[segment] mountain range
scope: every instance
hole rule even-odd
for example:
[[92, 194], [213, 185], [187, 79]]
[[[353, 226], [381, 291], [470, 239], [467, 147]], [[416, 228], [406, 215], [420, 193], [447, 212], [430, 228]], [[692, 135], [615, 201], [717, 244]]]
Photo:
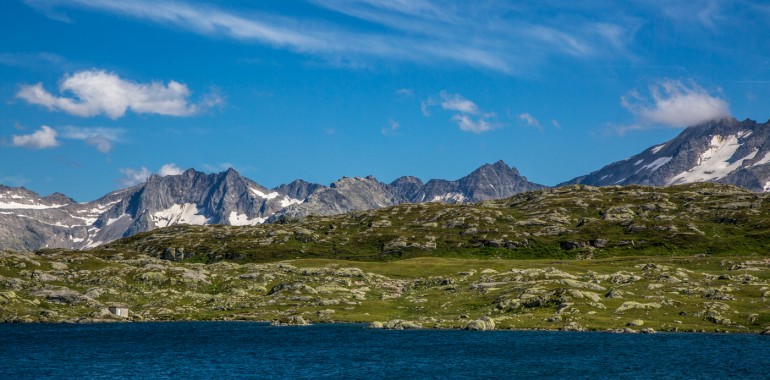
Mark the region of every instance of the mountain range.
[[[145, 183], [110, 193], [92, 202], [78, 203], [59, 192], [43, 197], [27, 189], [0, 186], [0, 249], [35, 250], [42, 248], [89, 248], [142, 232], [178, 224], [204, 225], [208, 224], [253, 225], [303, 217], [307, 215], [331, 215], [385, 207], [406, 203], [466, 203], [505, 198], [521, 192], [542, 189], [546, 186], [530, 182], [515, 169], [502, 161], [486, 164], [459, 180], [433, 179], [427, 182], [412, 176], [401, 177], [390, 183], [383, 183], [372, 177], [344, 177], [328, 186], [297, 180], [270, 190], [230, 169], [216, 174], [208, 174], [190, 169], [178, 175], [150, 176]], [[629, 185], [633, 184], [661, 186], [698, 182], [716, 182], [736, 185], [757, 192], [770, 191], [770, 122], [761, 124], [751, 120], [724, 118], [689, 127], [672, 140], [649, 148], [633, 156], [558, 185], [579, 184], [595, 186]]]
[[389, 184], [380, 182], [374, 177], [344, 177], [327, 187], [299, 180], [269, 190], [232, 169], [216, 174], [208, 174], [190, 169], [178, 175], [161, 176], [153, 175], [143, 184], [110, 193], [92, 202], [78, 203], [65, 195], [57, 193], [44, 197], [27, 189], [0, 186], [0, 249], [28, 251], [44, 248], [67, 248], [76, 249], [91, 248], [120, 238], [163, 227], [180, 224], [202, 225], [209, 224], [240, 225], [253, 225], [309, 215], [330, 215], [390, 206], [405, 203], [442, 202], [447, 203], [477, 202], [484, 200], [504, 198], [524, 191], [541, 189], [545, 186], [530, 182], [501, 160], [493, 164], [485, 164], [465, 177], [454, 181], [434, 179], [424, 183], [416, 177], [401, 177]]

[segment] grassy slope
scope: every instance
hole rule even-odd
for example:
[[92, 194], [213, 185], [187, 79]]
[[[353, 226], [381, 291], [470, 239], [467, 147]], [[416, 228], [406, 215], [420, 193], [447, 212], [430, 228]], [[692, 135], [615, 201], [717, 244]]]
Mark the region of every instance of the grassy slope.
[[[103, 258], [81, 253], [62, 253], [33, 257], [8, 253], [0, 255], [3, 290], [0, 294], [1, 316], [7, 321], [55, 321], [103, 318], [102, 309], [115, 303], [130, 306], [134, 320], [275, 320], [298, 314], [311, 321], [367, 322], [400, 319], [416, 321], [426, 327], [463, 328], [473, 319], [488, 315], [495, 320], [498, 328], [564, 328], [572, 323], [591, 330], [621, 329], [634, 320], [645, 320], [644, 327], [667, 331], [690, 330], [749, 332], [765, 330], [770, 323], [770, 260], [750, 257], [643, 257], [588, 260], [493, 260], [426, 257], [389, 262], [355, 262], [325, 259], [306, 259], [264, 264], [240, 264], [223, 262], [214, 264], [178, 263], [135, 255], [121, 254]], [[655, 308], [619, 310], [626, 301], [644, 304]], [[613, 288], [622, 298], [606, 297]]]
[[244, 262], [266, 262], [285, 259], [308, 258], [329, 258], [353, 260], [384, 261], [414, 257], [433, 256], [439, 257], [528, 259], [541, 258], [595, 258], [621, 256], [643, 256], [705, 254], [760, 254], [770, 251], [770, 206], [764, 196], [730, 186], [710, 184], [696, 184], [668, 188], [628, 187], [595, 188], [578, 186], [525, 193], [508, 199], [471, 205], [453, 205], [433, 204], [404, 205], [332, 217], [312, 217], [286, 223], [246, 227], [216, 226], [177, 226], [140, 234], [110, 244], [102, 249], [141, 252], [157, 257], [184, 259], [199, 262], [226, 260]]
[[621, 329], [635, 319], [656, 330], [763, 331], [770, 326], [770, 261], [768, 257], [770, 214], [765, 196], [722, 185], [702, 184], [659, 189], [639, 187], [609, 188], [572, 187], [522, 194], [513, 198], [474, 205], [405, 205], [333, 217], [314, 217], [288, 223], [250, 227], [205, 226], [178, 226], [141, 234], [88, 252], [42, 251], [34, 255], [0, 253], [0, 319], [8, 321], [51, 321], [109, 319], [103, 308], [115, 304], [129, 305], [135, 320], [227, 319], [274, 320], [297, 314], [314, 321], [385, 321], [399, 318], [416, 321], [427, 327], [462, 328], [477, 317], [492, 316], [498, 328], [553, 328]]

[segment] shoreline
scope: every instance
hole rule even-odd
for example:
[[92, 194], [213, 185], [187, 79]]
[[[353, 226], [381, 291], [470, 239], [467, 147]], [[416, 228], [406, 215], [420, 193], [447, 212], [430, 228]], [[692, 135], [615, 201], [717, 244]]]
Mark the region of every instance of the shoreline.
[[548, 332], [571, 333], [599, 333], [635, 335], [662, 334], [691, 334], [740, 335], [765, 335], [770, 336], [770, 330], [738, 331], [717, 330], [711, 331], [692, 329], [680, 329], [675, 331], [667, 330], [656, 330], [652, 332], [644, 332], [640, 330], [610, 329], [598, 329], [566, 330], [558, 328], [496, 328], [488, 330], [473, 330], [464, 328], [422, 326], [418, 328], [395, 328], [373, 327], [372, 322], [338, 321], [309, 322], [303, 325], [275, 324], [276, 320], [221, 319], [179, 320], [156, 320], [152, 321], [136, 320], [120, 320], [103, 319], [99, 320], [69, 321], [42, 321], [20, 322], [0, 322], [0, 325], [79, 325], [122, 324], [164, 324], [187, 323], [248, 323], [261, 324], [273, 328], [289, 328], [322, 327], [326, 325], [359, 325], [366, 329], [390, 331], [452, 331], [487, 332], [493, 331], [506, 332]]

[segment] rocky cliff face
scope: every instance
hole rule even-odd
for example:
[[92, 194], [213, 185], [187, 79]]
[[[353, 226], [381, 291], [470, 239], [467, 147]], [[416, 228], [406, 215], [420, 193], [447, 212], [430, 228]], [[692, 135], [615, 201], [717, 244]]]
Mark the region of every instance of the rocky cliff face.
[[659, 186], [699, 182], [718, 182], [736, 185], [754, 191], [770, 191], [770, 123], [759, 124], [751, 120], [739, 121], [731, 118], [727, 118], [689, 127], [671, 141], [651, 147], [640, 153], [627, 159], [610, 164], [595, 172], [574, 179], [564, 184], [584, 184], [600, 186], [636, 184]]
[[207, 174], [190, 169], [179, 175], [165, 176], [151, 176], [144, 184], [110, 193], [96, 201], [80, 204], [59, 193], [44, 197], [26, 189], [0, 186], [0, 249], [33, 250], [44, 248], [90, 248], [124, 237], [158, 228], [181, 224], [202, 225], [208, 224], [253, 225], [288, 217], [294, 218], [309, 215], [333, 215], [358, 210], [366, 210], [410, 202], [469, 202], [506, 197], [527, 190], [544, 187], [530, 183], [515, 170], [501, 161], [492, 165], [485, 165], [458, 181], [432, 180], [425, 184], [416, 177], [402, 177], [390, 184], [381, 183], [373, 177], [342, 178], [328, 187], [299, 180], [272, 189], [268, 189], [242, 176], [233, 169], [218, 174]]
[[514, 168], [510, 167], [501, 160], [493, 164], [485, 164], [474, 171], [467, 176], [455, 181], [439, 180], [431, 180], [426, 184], [409, 200], [414, 203], [427, 202], [447, 202], [452, 203], [475, 202], [486, 200], [505, 198], [526, 191], [543, 189], [545, 186], [530, 182]]

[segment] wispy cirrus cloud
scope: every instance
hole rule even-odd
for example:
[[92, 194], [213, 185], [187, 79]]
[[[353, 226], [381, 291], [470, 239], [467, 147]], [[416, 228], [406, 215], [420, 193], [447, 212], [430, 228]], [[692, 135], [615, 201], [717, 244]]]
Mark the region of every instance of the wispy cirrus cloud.
[[[80, 117], [90, 117], [103, 114], [113, 119], [121, 118], [128, 110], [138, 113], [145, 113], [172, 116], [189, 116], [198, 112], [202, 106], [191, 103], [189, 99], [191, 93], [186, 85], [175, 81], [169, 81], [167, 85], [160, 82], [140, 83], [120, 78], [117, 74], [99, 70], [86, 70], [65, 77], [59, 87], [62, 96], [55, 95], [47, 91], [41, 83], [30, 85], [22, 85], [16, 96], [32, 104], [44, 106], [50, 110], [61, 111]], [[222, 102], [220, 97], [204, 99], [205, 107]]]
[[431, 107], [437, 106], [446, 111], [454, 112], [451, 119], [462, 131], [477, 133], [481, 133], [502, 127], [495, 119], [497, 114], [489, 112], [484, 112], [472, 101], [463, 97], [462, 95], [450, 93], [446, 91], [441, 91], [438, 98], [429, 98], [421, 102], [421, 108], [423, 115], [427, 117], [431, 115]]
[[65, 139], [81, 140], [87, 144], [94, 146], [100, 153], [107, 153], [111, 151], [114, 145], [122, 140], [125, 130], [120, 128], [101, 128], [97, 127], [93, 128], [85, 127], [66, 126], [62, 128], [61, 137]]
[[393, 120], [389, 120], [388, 125], [387, 127], [382, 127], [381, 129], [381, 133], [386, 136], [391, 136], [399, 134], [398, 130], [402, 126], [398, 122]]
[[[535, 3], [514, 5], [504, 2], [442, 2], [435, 0], [394, 1], [376, 0], [308, 0], [312, 4], [329, 12], [359, 20], [355, 23], [340, 24], [338, 17], [282, 15], [246, 9], [228, 9], [220, 6], [181, 1], [157, 0], [26, 0], [27, 4], [48, 12], [71, 8], [89, 9], [152, 22], [203, 35], [268, 45], [301, 53], [325, 56], [332, 61], [353, 61], [368, 57], [402, 60], [429, 64], [447, 62], [514, 74], [534, 69], [554, 56], [584, 59], [628, 56], [627, 46], [632, 42], [639, 23], [622, 17], [622, 12], [597, 22], [594, 10], [575, 8], [567, 23], [562, 17]], [[534, 23], [532, 14], [540, 15]]]
[[727, 117], [731, 115], [728, 102], [723, 98], [713, 95], [693, 81], [685, 82], [677, 80], [662, 80], [648, 86], [649, 95], [644, 95], [635, 90], [621, 98], [621, 104], [638, 118], [640, 123], [626, 130], [637, 129], [642, 129], [646, 126], [664, 126], [681, 128], [702, 123], [710, 120]]
[[66, 59], [59, 55], [45, 52], [35, 53], [11, 53], [5, 52], [0, 54], [0, 65], [16, 67], [38, 68], [51, 67], [56, 67], [60, 69], [71, 65]]
[[542, 126], [540, 122], [533, 116], [529, 113], [526, 112], [519, 115], [519, 119], [523, 121], [529, 126], [534, 127], [540, 130], [542, 130]]

